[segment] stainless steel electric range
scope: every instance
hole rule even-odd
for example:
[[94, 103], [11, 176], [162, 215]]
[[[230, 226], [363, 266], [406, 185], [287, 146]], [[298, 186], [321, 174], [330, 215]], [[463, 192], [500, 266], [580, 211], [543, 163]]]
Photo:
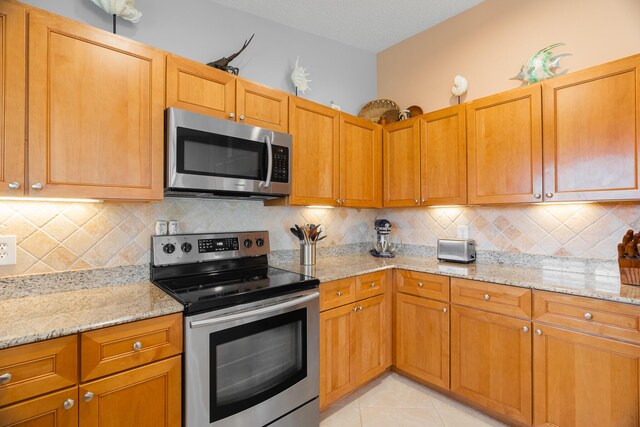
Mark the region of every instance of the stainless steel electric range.
[[319, 422], [319, 280], [268, 266], [269, 236], [267, 231], [253, 232], [169, 235], [152, 237], [151, 278], [153, 282], [184, 305], [184, 423], [186, 427], [266, 426], [317, 427]]

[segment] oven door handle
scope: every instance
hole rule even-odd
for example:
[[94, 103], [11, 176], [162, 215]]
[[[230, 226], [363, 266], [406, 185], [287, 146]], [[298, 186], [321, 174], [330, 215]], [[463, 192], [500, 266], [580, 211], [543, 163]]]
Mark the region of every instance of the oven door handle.
[[268, 134], [265, 138], [265, 141], [267, 148], [268, 161], [266, 181], [261, 181], [259, 185], [261, 187], [268, 188], [270, 185], [272, 177], [273, 162], [272, 141], [276, 137], [273, 131], [270, 136]]
[[190, 321], [190, 328], [192, 329], [224, 323], [250, 317], [253, 317], [277, 311], [297, 305], [319, 298], [319, 292], [315, 292], [311, 294], [291, 299], [281, 303], [260, 308], [241, 312], [229, 315], [224, 315], [204, 320], [194, 321]]

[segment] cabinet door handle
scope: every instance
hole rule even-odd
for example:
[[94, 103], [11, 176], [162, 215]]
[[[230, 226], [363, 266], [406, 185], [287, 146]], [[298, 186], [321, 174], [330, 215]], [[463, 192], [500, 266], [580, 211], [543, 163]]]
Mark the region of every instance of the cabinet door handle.
[[30, 187], [34, 190], [39, 191], [43, 189], [43, 185], [40, 183], [35, 183]]
[[83, 400], [86, 402], [90, 402], [93, 398], [94, 397], [94, 393], [90, 392], [86, 392], [84, 396], [83, 395]]
[[444, 308], [442, 308], [442, 312], [444, 313], [448, 313], [446, 312], [448, 311], [446, 307]]
[[336, 201], [338, 205], [341, 205], [341, 199], [337, 199]]
[[490, 296], [489, 294], [485, 294], [484, 297], [485, 300], [490, 300]]
[[339, 295], [339, 297], [343, 295], [342, 291], [337, 291], [336, 293], [338, 297]]
[[5, 373], [1, 375], [0, 376], [0, 384], [2, 385], [6, 384], [10, 382], [12, 378], [12, 375], [9, 373]]
[[549, 192], [550, 193], [547, 193], [545, 194], [546, 198], [553, 198], [554, 194]]
[[419, 288], [423, 288], [423, 286], [424, 286], [422, 282], [419, 282], [418, 285]]
[[245, 120], [245, 116], [244, 115], [240, 115], [239, 118], [241, 121], [244, 120]]
[[375, 282], [371, 282], [373, 283], [369, 283], [371, 284], [369, 285], [371, 288], [375, 288], [376, 287], [376, 283]]
[[358, 308], [360, 311], [363, 310], [363, 306], [361, 305], [359, 306], [358, 307]]
[[69, 398], [70, 399], [65, 400], [63, 404], [63, 408], [66, 410], [67, 410], [71, 409], [74, 405], [75, 404], [74, 400]]
[[527, 326], [523, 326], [522, 329], [524, 333], [525, 331], [525, 333], [529, 331], [529, 328]]
[[542, 335], [542, 331], [540, 329], [536, 329], [535, 333], [537, 334], [535, 335], [540, 335], [538, 336]]
[[20, 183], [15, 181], [13, 182], [8, 183], [8, 188], [12, 190], [16, 190], [20, 189]]
[[417, 199], [415, 199], [415, 204], [418, 205], [419, 204], [419, 200]]
[[140, 341], [136, 341], [133, 345], [133, 350], [136, 351], [140, 351], [142, 349], [143, 345]]
[[231, 112], [233, 113], [229, 113], [229, 117], [233, 119], [234, 117], [235, 119], [235, 113]]
[[358, 306], [354, 306], [352, 310], [353, 312], [357, 312], [358, 310]]
[[587, 320], [591, 320], [593, 317], [593, 315], [591, 313], [587, 312], [584, 314], [584, 318]]
[[532, 196], [536, 199], [541, 199], [542, 195], [540, 193], [536, 193]]

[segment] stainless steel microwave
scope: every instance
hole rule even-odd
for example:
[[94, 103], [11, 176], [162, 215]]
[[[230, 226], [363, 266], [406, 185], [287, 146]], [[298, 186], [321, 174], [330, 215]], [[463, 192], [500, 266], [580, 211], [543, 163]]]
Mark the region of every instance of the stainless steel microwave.
[[244, 199], [269, 199], [289, 195], [291, 191], [291, 163], [292, 139], [291, 135], [173, 108], [168, 108], [166, 112], [166, 150], [165, 195], [177, 197], [202, 197]]

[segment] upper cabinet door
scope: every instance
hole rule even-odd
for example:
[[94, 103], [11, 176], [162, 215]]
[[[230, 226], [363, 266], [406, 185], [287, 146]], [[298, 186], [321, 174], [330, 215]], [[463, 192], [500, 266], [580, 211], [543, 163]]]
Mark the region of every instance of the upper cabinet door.
[[635, 56], [543, 82], [544, 114], [544, 136], [545, 200], [552, 201], [640, 199], [640, 163], [639, 159], [640, 125], [640, 55]]
[[26, 122], [26, 9], [15, 3], [0, 2], [0, 79], [3, 83], [0, 87], [0, 138], [0, 196], [16, 196], [24, 194], [25, 178]]
[[382, 207], [382, 127], [369, 121], [345, 114], [340, 114], [340, 159], [341, 163], [340, 174], [340, 198], [343, 206], [352, 207]]
[[290, 104], [290, 132], [293, 137], [293, 150], [292, 193], [290, 197], [290, 205], [310, 205], [337, 206], [339, 197], [339, 170], [340, 164], [339, 111], [299, 98], [291, 97]]
[[417, 118], [394, 123], [385, 127], [383, 140], [384, 178], [383, 204], [385, 207], [418, 206], [420, 201], [420, 122]]
[[164, 97], [164, 54], [160, 51], [98, 29], [50, 14], [32, 11], [29, 16], [29, 159], [30, 196], [83, 197], [105, 199], [159, 200], [163, 197]]
[[261, 127], [285, 133], [289, 132], [288, 113], [288, 103], [289, 95], [285, 92], [270, 88], [266, 86], [243, 79], [237, 79], [237, 98], [236, 117], [239, 122]]
[[236, 85], [237, 78], [231, 74], [200, 63], [170, 54], [167, 55], [166, 102], [166, 107], [174, 107], [220, 118], [234, 120], [235, 115]]
[[467, 160], [465, 124], [465, 106], [460, 105], [430, 113], [422, 117], [421, 166], [421, 205], [442, 205], [467, 204]]
[[533, 85], [477, 100], [472, 102], [467, 106], [468, 180], [468, 203], [473, 204], [536, 202], [542, 201], [542, 118], [540, 85]]

